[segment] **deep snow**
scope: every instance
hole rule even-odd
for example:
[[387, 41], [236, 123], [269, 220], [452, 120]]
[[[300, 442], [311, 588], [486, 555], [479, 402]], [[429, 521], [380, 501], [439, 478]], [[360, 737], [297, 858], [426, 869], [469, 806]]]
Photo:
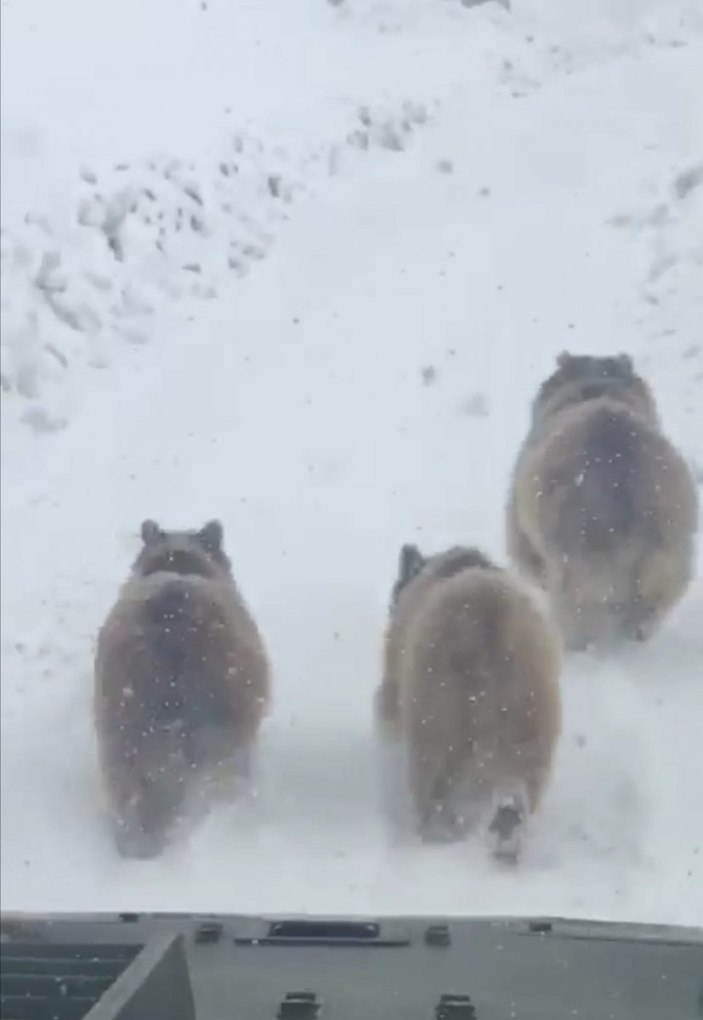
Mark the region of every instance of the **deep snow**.
[[[309, 4], [217, 4], [150, 5], [148, 15], [125, 3], [106, 25], [83, 0], [70, 0], [72, 19], [35, 0], [3, 14], [3, 198], [2, 735], [2, 900], [4, 909], [125, 909], [350, 912], [552, 913], [699, 924], [703, 919], [703, 817], [699, 811], [703, 578], [652, 645], [602, 663], [575, 657], [564, 674], [566, 725], [553, 786], [522, 867], [512, 875], [493, 869], [478, 846], [428, 848], [394, 842], [384, 818], [370, 713], [386, 605], [399, 544], [411, 537], [430, 550], [452, 541], [473, 540], [503, 559], [501, 510], [509, 469], [526, 425], [529, 398], [559, 350], [632, 351], [652, 379], [669, 433], [703, 466], [701, 255], [703, 127], [690, 99], [703, 91], [703, 33], [690, 5], [600, 2], [579, 18], [566, 18], [548, 1], [467, 10], [447, 2]], [[125, 863], [115, 857], [100, 811], [90, 725], [91, 643], [132, 557], [142, 517], [188, 527], [220, 515], [237, 576], [261, 623], [275, 662], [275, 707], [261, 743], [259, 798], [217, 813], [158, 863]], [[236, 113], [214, 112], [224, 93], [238, 97]], [[71, 63], [65, 50], [79, 23], [83, 42]], [[246, 266], [230, 266], [232, 247], [243, 251]], [[222, 161], [238, 160], [237, 173], [222, 173]], [[100, 31], [102, 51], [84, 44]]]

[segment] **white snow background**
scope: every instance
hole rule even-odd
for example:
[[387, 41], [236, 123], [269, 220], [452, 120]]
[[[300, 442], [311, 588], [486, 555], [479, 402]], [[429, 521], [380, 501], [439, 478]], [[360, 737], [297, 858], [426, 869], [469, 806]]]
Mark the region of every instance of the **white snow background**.
[[[559, 351], [632, 352], [655, 388], [668, 432], [703, 470], [703, 113], [703, 8], [692, 0], [516, 0], [468, 8], [456, 0], [148, 0], [2, 0], [2, 901], [4, 910], [218, 910], [288, 913], [535, 913], [697, 924], [703, 923], [703, 578], [651, 644], [606, 661], [573, 657], [564, 673], [565, 727], [553, 784], [522, 864], [512, 873], [494, 867], [477, 844], [428, 848], [394, 838], [382, 811], [380, 765], [372, 733], [371, 697], [379, 675], [382, 631], [399, 545], [413, 539], [429, 551], [456, 540], [479, 543], [503, 562], [502, 510], [510, 467], [527, 424], [529, 400]], [[117, 858], [102, 813], [89, 712], [94, 636], [135, 553], [138, 524], [149, 515], [174, 528], [221, 517], [238, 579], [267, 637], [275, 667], [275, 706], [261, 739], [259, 797], [212, 814], [185, 843], [152, 863]]]

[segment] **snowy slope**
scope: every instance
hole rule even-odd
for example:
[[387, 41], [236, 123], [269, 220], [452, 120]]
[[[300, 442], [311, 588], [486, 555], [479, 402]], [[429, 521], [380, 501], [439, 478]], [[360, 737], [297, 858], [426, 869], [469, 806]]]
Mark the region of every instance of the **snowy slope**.
[[[95, 75], [93, 120], [78, 76], [68, 77], [58, 42], [43, 55], [56, 82], [55, 117], [39, 122], [39, 101], [17, 91], [2, 130], [15, 131], [3, 197], [8, 288], [2, 479], [2, 899], [4, 909], [207, 909], [290, 912], [533, 912], [694, 923], [703, 921], [703, 820], [699, 811], [703, 578], [654, 643], [613, 661], [572, 660], [564, 678], [567, 719], [555, 780], [524, 865], [513, 875], [493, 870], [478, 846], [428, 848], [394, 841], [384, 820], [370, 712], [388, 592], [400, 542], [413, 538], [428, 549], [470, 539], [503, 558], [500, 508], [534, 388], [564, 345], [592, 352], [631, 350], [652, 378], [667, 427], [692, 458], [703, 465], [700, 233], [702, 187], [685, 185], [703, 158], [703, 136], [689, 99], [703, 90], [703, 36], [687, 5], [596, 4], [591, 20], [556, 17], [557, 5], [542, 2], [469, 11], [448, 2], [314, 4], [237, 6], [244, 38], [224, 44], [225, 6], [209, 1], [208, 54], [187, 77], [178, 73], [197, 6], [152, 4], [144, 25], [127, 4], [115, 19], [116, 55], [80, 53]], [[89, 716], [92, 640], [134, 553], [134, 532], [145, 515], [187, 527], [216, 514], [223, 519], [235, 570], [268, 639], [276, 668], [276, 703], [261, 746], [259, 798], [218, 813], [159, 862], [125, 863], [116, 858], [101, 818]], [[105, 231], [75, 226], [81, 166], [142, 186], [153, 141], [165, 157], [194, 161], [184, 176], [200, 187], [212, 231], [177, 238], [175, 200], [158, 190], [157, 206], [172, 213], [159, 257], [143, 223], [125, 228], [124, 258], [109, 260]], [[250, 138], [268, 140], [231, 193], [231, 222], [211, 181], [232, 130], [211, 111], [214, 94], [247, 91], [240, 114]], [[56, 315], [31, 274], [49, 249], [59, 252], [68, 279], [58, 298], [95, 314], [78, 330]], [[243, 209], [267, 237], [264, 257], [247, 275], [223, 269]], [[263, 183], [272, 173], [278, 136], [304, 193], [281, 215]], [[131, 344], [111, 297], [137, 287], [130, 320], [145, 342]], [[28, 10], [48, 18], [47, 8], [33, 0], [9, 27], [29, 47]], [[47, 21], [39, 32], [46, 46], [68, 35], [67, 20]], [[119, 59], [141, 25], [128, 91]], [[185, 282], [184, 260], [201, 260], [205, 294]], [[359, 143], [359, 106], [386, 111], [361, 126], [373, 144]], [[111, 285], [76, 292], [94, 267]], [[59, 350], [61, 371], [47, 369], [45, 343]], [[18, 357], [34, 380], [34, 390], [21, 393]], [[45, 213], [42, 243], [24, 211]], [[7, 80], [29, 78], [17, 54]], [[266, 75], [254, 58], [257, 41], [268, 51]], [[169, 24], [175, 37], [160, 50], [155, 36]], [[76, 18], [90, 19], [89, 5], [72, 0]], [[256, 90], [276, 69], [281, 87]], [[206, 116], [186, 104], [191, 94], [200, 95]], [[89, 368], [97, 347], [104, 372]]]

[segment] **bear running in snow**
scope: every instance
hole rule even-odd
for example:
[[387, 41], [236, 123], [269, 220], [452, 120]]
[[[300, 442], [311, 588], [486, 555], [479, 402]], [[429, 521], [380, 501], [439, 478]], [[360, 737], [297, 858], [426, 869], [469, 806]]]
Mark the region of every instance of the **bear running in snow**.
[[107, 794], [117, 848], [124, 857], [154, 857], [165, 849], [191, 791], [222, 779], [248, 775], [249, 758], [270, 697], [270, 672], [263, 641], [233, 578], [230, 562], [223, 548], [223, 526], [215, 520], [196, 531], [167, 531], [151, 520], [141, 526], [142, 547], [115, 604], [99, 632], [95, 661], [95, 718], [100, 766]]
[[693, 576], [699, 500], [694, 481], [685, 460], [662, 433], [654, 396], [627, 354], [611, 357], [576, 356], [564, 351], [557, 360], [556, 370], [541, 386], [533, 403], [531, 429], [517, 458], [506, 513], [508, 553], [519, 570], [547, 592], [566, 646], [573, 650], [610, 645], [617, 640], [647, 640], [684, 595]]
[[425, 840], [459, 839], [485, 819], [494, 854], [501, 859], [517, 860], [526, 821], [537, 809], [551, 774], [552, 760], [561, 730], [561, 645], [557, 634], [535, 596], [509, 572], [496, 566], [475, 548], [457, 547], [427, 558], [412, 544], [401, 549], [397, 581], [394, 585], [385, 642], [383, 679], [375, 695], [375, 712], [382, 736], [405, 745], [410, 789], [419, 832]]

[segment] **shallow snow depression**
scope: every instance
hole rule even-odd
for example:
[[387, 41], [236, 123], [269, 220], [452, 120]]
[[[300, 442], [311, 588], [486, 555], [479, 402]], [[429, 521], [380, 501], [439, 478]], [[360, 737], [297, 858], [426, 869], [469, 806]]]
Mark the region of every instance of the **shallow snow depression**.
[[[136, 101], [111, 142], [104, 125], [93, 142], [75, 126], [83, 102], [74, 82], [50, 116], [19, 102], [20, 60], [5, 73], [3, 122], [12, 124], [10, 164], [35, 170], [4, 181], [2, 608], [2, 898], [4, 908], [563, 914], [691, 923], [703, 920], [703, 819], [699, 809], [703, 582], [700, 578], [655, 641], [612, 660], [571, 659], [564, 675], [566, 722], [554, 782], [519, 870], [494, 870], [480, 846], [423, 847], [394, 840], [384, 819], [370, 713], [387, 602], [399, 545], [410, 539], [430, 550], [451, 542], [476, 542], [503, 562], [501, 507], [533, 391], [563, 347], [595, 354], [630, 350], [656, 390], [667, 430], [696, 464], [703, 464], [700, 323], [703, 136], [689, 99], [703, 90], [703, 34], [683, 5], [599, 4], [591, 22], [554, 21], [548, 2], [467, 10], [449, 3], [308, 5], [299, 27], [272, 2], [262, 5], [238, 41], [250, 86], [256, 77], [255, 47], [305, 41], [311, 54], [308, 78], [286, 100], [237, 98], [244, 133], [285, 134], [276, 175], [263, 142], [257, 172], [244, 144], [234, 184], [219, 165], [233, 132], [209, 112], [191, 157], [184, 126], [160, 124], [157, 147], [181, 162], [154, 201], [154, 222], [133, 221], [158, 170]], [[275, 705], [262, 740], [258, 798], [212, 814], [187, 842], [153, 863], [127, 863], [116, 857], [101, 811], [90, 720], [93, 637], [134, 554], [137, 525], [146, 516], [187, 528], [221, 516], [235, 572], [269, 643], [275, 669]], [[110, 231], [81, 190], [107, 161], [138, 205], [125, 207], [122, 259], [109, 247]], [[206, 111], [223, 85], [225, 55], [216, 49], [209, 73], [195, 72]], [[296, 149], [295, 185], [281, 215], [282, 162]], [[227, 261], [247, 231], [262, 242], [238, 269]], [[184, 201], [199, 207], [202, 227], [174, 228]], [[55, 175], [32, 154], [36, 145], [60, 154]], [[166, 109], [162, 81], [143, 101], [150, 112]], [[210, 4], [216, 34], [223, 31], [224, 7]], [[169, 31], [187, 33], [185, 4]], [[296, 80], [284, 60], [282, 90]]]

